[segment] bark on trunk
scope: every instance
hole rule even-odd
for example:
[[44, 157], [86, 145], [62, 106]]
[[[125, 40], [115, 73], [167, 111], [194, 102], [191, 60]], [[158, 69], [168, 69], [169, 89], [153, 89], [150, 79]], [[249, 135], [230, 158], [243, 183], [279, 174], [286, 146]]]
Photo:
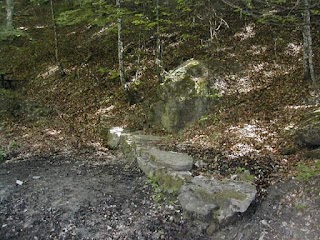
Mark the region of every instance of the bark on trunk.
[[14, 28], [13, 25], [13, 11], [14, 7], [13, 9], [14, 3], [13, 5], [13, 0], [6, 0], [6, 29], [9, 30]]
[[122, 33], [122, 18], [120, 14], [121, 14], [121, 5], [120, 1], [122, 0], [116, 0], [116, 5], [118, 9], [118, 18], [117, 22], [118, 34], [118, 56], [119, 72], [120, 82], [123, 87], [126, 88], [125, 74], [124, 71], [123, 52], [123, 48]]
[[156, 59], [157, 73], [159, 82], [162, 82], [162, 51], [161, 47], [160, 30], [160, 17], [159, 8], [160, 8], [159, 4], [159, 0], [157, 0], [156, 3], [156, 12], [157, 28], [156, 37], [157, 35], [156, 42]]
[[314, 71], [313, 58], [312, 41], [311, 26], [310, 13], [310, 9], [309, 0], [303, 0], [304, 6], [304, 18], [303, 35], [304, 55], [304, 79], [310, 81], [314, 84], [316, 84], [315, 76]]

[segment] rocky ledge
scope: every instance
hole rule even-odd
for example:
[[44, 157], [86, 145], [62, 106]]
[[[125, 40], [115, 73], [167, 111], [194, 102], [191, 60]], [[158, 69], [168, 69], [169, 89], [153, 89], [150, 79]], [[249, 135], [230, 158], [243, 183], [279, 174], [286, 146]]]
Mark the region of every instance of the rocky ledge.
[[136, 164], [150, 178], [157, 182], [163, 191], [177, 197], [185, 213], [191, 220], [195, 221], [201, 230], [205, 230], [208, 234], [212, 234], [218, 229], [233, 222], [239, 215], [247, 211], [247, 210], [256, 197], [256, 187], [247, 181], [236, 181], [228, 179], [220, 180], [203, 176], [198, 176], [194, 177], [191, 172], [194, 162], [193, 158], [187, 154], [161, 150], [157, 147], [162, 138], [156, 136], [144, 135], [139, 132], [130, 132], [118, 127], [109, 129], [105, 137], [105, 141], [107, 146], [113, 149], [120, 149], [125, 155], [128, 160], [129, 164]]

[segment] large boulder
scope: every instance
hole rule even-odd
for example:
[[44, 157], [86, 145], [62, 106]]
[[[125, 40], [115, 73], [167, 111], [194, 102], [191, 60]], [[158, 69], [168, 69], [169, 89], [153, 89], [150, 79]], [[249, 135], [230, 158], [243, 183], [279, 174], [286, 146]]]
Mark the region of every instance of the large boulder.
[[315, 147], [320, 146], [320, 108], [309, 114], [306, 118], [305, 120], [300, 123], [298, 128], [297, 131], [297, 139], [298, 143], [301, 143], [310, 147]]
[[150, 119], [152, 123], [163, 128], [169, 132], [176, 132], [182, 129], [192, 122], [197, 120], [206, 113], [210, 97], [213, 96], [210, 92], [208, 85], [208, 70], [202, 62], [193, 59], [186, 62], [174, 70], [168, 73], [160, 87], [158, 93], [159, 101], [151, 106]]
[[221, 226], [231, 223], [237, 217], [239, 213], [244, 213], [254, 200], [257, 192], [255, 186], [248, 182], [243, 181], [223, 180], [209, 179], [203, 176], [198, 176], [193, 178], [191, 183], [184, 185], [178, 198], [184, 210], [191, 219], [199, 221], [210, 235]]

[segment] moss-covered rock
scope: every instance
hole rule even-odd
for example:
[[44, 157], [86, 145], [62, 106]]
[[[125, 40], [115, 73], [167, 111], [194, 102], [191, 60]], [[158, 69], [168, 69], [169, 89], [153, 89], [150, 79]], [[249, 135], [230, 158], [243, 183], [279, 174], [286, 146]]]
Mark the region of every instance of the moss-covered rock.
[[298, 143], [306, 145], [312, 147], [316, 146], [320, 146], [320, 108], [319, 108], [308, 115], [305, 120], [304, 120], [300, 123], [296, 134]]
[[137, 162], [140, 169], [150, 178], [154, 179], [154, 180], [164, 192], [169, 193], [174, 195], [178, 195], [182, 186], [188, 181], [192, 179], [190, 171], [193, 164], [193, 159], [186, 154], [178, 153], [174, 152], [170, 152], [159, 150], [153, 147], [141, 147], [138, 153]]
[[189, 172], [181, 172], [171, 171], [165, 168], [158, 168], [153, 171], [149, 173], [148, 177], [157, 183], [161, 190], [165, 193], [171, 194], [173, 196], [177, 196], [180, 192], [181, 187], [185, 184], [187, 180], [191, 179], [191, 173]]
[[222, 181], [214, 179], [209, 179], [203, 176], [199, 176], [192, 179], [192, 183], [182, 186], [181, 193], [178, 197], [182, 207], [190, 218], [194, 220], [195, 219], [203, 223], [203, 226], [207, 225], [209, 233], [220, 227], [229, 223], [240, 213], [245, 212], [255, 198], [257, 192], [254, 185], [247, 182], [227, 180]]
[[212, 99], [212, 95], [208, 85], [208, 70], [202, 62], [191, 59], [176, 69], [168, 73], [165, 77], [164, 83], [158, 89], [158, 101], [151, 106], [149, 116], [152, 123], [163, 128], [169, 132], [176, 132], [182, 129], [192, 122], [197, 120], [206, 113], [209, 103]]
[[119, 127], [115, 127], [111, 128], [105, 128], [101, 129], [100, 133], [101, 137], [103, 140], [105, 145], [111, 149], [118, 149], [120, 146], [121, 137], [125, 134], [126, 134], [126, 132], [123, 128]]

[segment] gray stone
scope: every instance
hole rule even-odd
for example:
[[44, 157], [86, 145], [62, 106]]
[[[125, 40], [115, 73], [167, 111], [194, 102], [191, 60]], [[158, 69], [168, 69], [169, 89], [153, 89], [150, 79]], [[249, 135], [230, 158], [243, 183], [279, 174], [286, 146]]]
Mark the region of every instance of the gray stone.
[[105, 143], [109, 148], [114, 149], [118, 149], [119, 147], [120, 142], [121, 138], [125, 132], [123, 128], [119, 127], [114, 127], [110, 129], [108, 129], [106, 133], [103, 133], [107, 135], [105, 140], [107, 141]]
[[159, 87], [158, 94], [159, 101], [158, 101], [151, 106], [149, 117], [152, 123], [162, 127], [169, 132], [176, 132], [184, 128], [189, 124], [197, 120], [206, 113], [211, 94], [211, 91], [208, 86], [208, 69], [201, 62], [192, 59], [186, 62], [165, 76], [164, 83]]
[[152, 148], [147, 150], [150, 155], [152, 160], [158, 165], [163, 166], [175, 171], [189, 171], [192, 169], [193, 163], [194, 162], [192, 157], [186, 154], [168, 151], [164, 151], [154, 148]]
[[120, 138], [120, 147], [122, 151], [126, 157], [129, 162], [129, 163], [133, 163], [137, 161], [138, 158], [141, 154], [143, 149], [147, 149], [148, 147], [155, 146], [164, 138], [158, 136], [148, 135], [141, 134], [140, 132], [132, 132], [134, 133], [129, 133], [123, 134]]
[[177, 195], [180, 191], [181, 188], [186, 182], [191, 180], [192, 176], [188, 170], [191, 170], [193, 162], [193, 160], [189, 155], [172, 152], [168, 152], [159, 150], [153, 147], [152, 148], [140, 147], [137, 153], [137, 163], [139, 167], [148, 177], [153, 179], [157, 181], [161, 188], [166, 192], [171, 193]]
[[305, 120], [300, 123], [296, 134], [298, 143], [301, 143], [311, 147], [316, 146], [320, 146], [320, 108], [308, 115]]
[[188, 181], [192, 180], [192, 176], [191, 172], [181, 171], [173, 171], [161, 166], [153, 164], [152, 162], [143, 160], [142, 162], [140, 158], [138, 158], [138, 165], [139, 167], [148, 177], [149, 178], [158, 183], [159, 187], [161, 188], [163, 192], [166, 192], [177, 196], [180, 192], [181, 187]]
[[256, 194], [255, 186], [247, 182], [240, 182], [229, 180], [223, 180], [223, 181], [207, 178], [202, 176], [198, 176], [193, 178], [192, 182], [183, 186], [181, 190], [181, 193], [178, 197], [183, 209], [187, 212], [187, 215], [193, 219], [196, 219], [206, 223], [211, 227], [210, 231], [212, 231], [212, 226], [221, 226], [232, 222], [233, 219], [240, 213], [244, 213], [255, 198]]

